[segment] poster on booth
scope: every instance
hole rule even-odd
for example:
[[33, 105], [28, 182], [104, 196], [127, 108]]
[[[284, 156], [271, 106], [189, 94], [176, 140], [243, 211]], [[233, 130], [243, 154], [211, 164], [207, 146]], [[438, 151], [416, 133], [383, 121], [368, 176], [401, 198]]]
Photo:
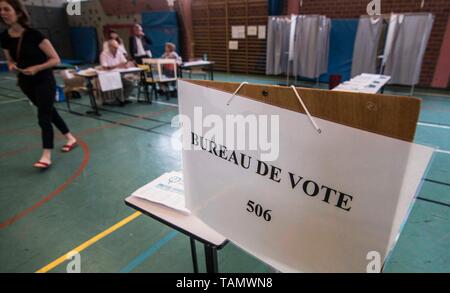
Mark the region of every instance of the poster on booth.
[[407, 217], [433, 152], [432, 148], [395, 139], [321, 119], [313, 118], [322, 131], [315, 130], [307, 115], [236, 95], [230, 104], [231, 93], [179, 80], [180, 119], [183, 135], [183, 171], [187, 208], [212, 228], [246, 251], [282, 272], [358, 272], [379, 271], [388, 253], [394, 246], [402, 225]]

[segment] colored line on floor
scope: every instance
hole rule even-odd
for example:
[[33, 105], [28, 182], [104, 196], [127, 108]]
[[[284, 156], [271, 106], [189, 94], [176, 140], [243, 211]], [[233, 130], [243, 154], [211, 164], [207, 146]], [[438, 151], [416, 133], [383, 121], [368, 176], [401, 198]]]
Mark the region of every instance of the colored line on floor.
[[22, 98], [16, 97], [14, 96], [6, 95], [2, 93], [1, 92], [0, 97], [2, 97], [7, 98], [12, 100], [17, 101], [21, 99], [24, 99]]
[[153, 102], [158, 104], [170, 106], [178, 108], [179, 106], [176, 104], [169, 103], [165, 102], [157, 101], [153, 101]]
[[[98, 107], [98, 110], [101, 111], [119, 114], [122, 115], [136, 118], [144, 120], [152, 121], [161, 123], [170, 124], [170, 122], [168, 122], [151, 118], [150, 117], [155, 115], [143, 114], [141, 115], [137, 114], [133, 114], [114, 110], [103, 108], [105, 107]], [[163, 113], [167, 111], [168, 112], [175, 110], [173, 109], [164, 108], [163, 110], [156, 112], [152, 112], [154, 113], [158, 113], [158, 115]], [[85, 107], [91, 108], [91, 106], [84, 104], [80, 103], [76, 103], [72, 101], [71, 104], [77, 105]], [[160, 114], [161, 111], [165, 111], [161, 113]]]
[[443, 182], [430, 179], [424, 179], [424, 181], [431, 182], [437, 184], [443, 185], [450, 186], [450, 183]]
[[17, 89], [17, 87], [13, 88], [4, 87], [0, 86], [0, 89], [9, 91], [14, 92], [22, 93], [23, 95], [23, 92], [22, 91]]
[[129, 273], [132, 271], [141, 264], [147, 259], [153, 255], [177, 235], [178, 235], [177, 231], [172, 231], [152, 245], [151, 245], [149, 249], [144, 252], [133, 260], [123, 268], [120, 271], [120, 273]]
[[421, 126], [426, 126], [430, 127], [446, 129], [450, 129], [450, 125], [442, 124], [433, 123], [425, 122], [418, 122], [417, 124]]
[[446, 154], [450, 154], [450, 151], [437, 149], [436, 148], [435, 152], [440, 153]]
[[119, 126], [123, 126], [147, 132], [149, 132], [148, 129], [132, 125], [122, 122], [123, 121], [129, 121], [133, 122], [133, 120], [136, 120], [140, 118], [132, 118], [120, 120], [116, 121], [103, 118], [85, 115], [84, 115], [81, 113], [76, 112], [72, 111], [68, 111], [68, 110], [56, 107], [55, 108], [59, 111], [61, 111], [77, 115], [89, 118], [93, 118], [93, 119], [101, 121], [106, 122]]
[[[100, 110], [107, 112], [115, 113], [134, 118], [126, 121], [147, 120], [157, 122], [164, 124], [169, 124], [172, 122], [168, 122], [151, 118], [152, 117], [160, 115], [164, 113], [173, 111], [174, 110], [168, 107], [167, 107], [155, 112], [155, 111], [147, 113], [141, 114], [132, 114], [113, 110], [101, 108], [97, 108]], [[93, 118], [94, 116], [81, 113], [73, 111], [68, 111], [68, 109], [57, 108], [60, 110], [68, 112], [72, 114], [75, 114], [80, 116]], [[89, 108], [93, 108], [91, 106], [83, 104], [74, 103], [74, 104], [85, 107]]]
[[123, 219], [109, 228], [98, 234], [82, 244], [73, 249], [47, 265], [36, 271], [36, 273], [46, 273], [70, 258], [74, 253], [79, 253], [91, 246], [100, 240], [129, 223], [141, 215], [141, 212], [136, 212]]
[[449, 207], [450, 207], [450, 204], [445, 203], [429, 199], [421, 197], [417, 197], [417, 199], [428, 202], [444, 206]]
[[14, 77], [4, 77], [1, 79], [12, 80], [16, 81], [18, 79]]
[[7, 157], [11, 157], [23, 152], [31, 150], [35, 148], [40, 147], [43, 145], [39, 143], [35, 143], [37, 144], [30, 144], [20, 148], [13, 150], [0, 153], [0, 159], [6, 158]]
[[0, 104], [7, 104], [19, 102], [24, 101], [29, 99], [26, 98], [22, 98], [20, 99], [5, 101], [0, 102]]
[[32, 206], [24, 210], [12, 217], [1, 223], [0, 224], [0, 229], [5, 228], [13, 224], [29, 214], [55, 197], [67, 188], [76, 178], [80, 176], [87, 165], [90, 159], [90, 152], [87, 144], [79, 138], [79, 144], [82, 148], [84, 153], [83, 160], [79, 167], [71, 177], [49, 194], [44, 197], [38, 202]]
[[37, 133], [38, 129], [35, 128], [35, 123], [31, 124], [26, 127], [17, 128], [9, 129], [1, 129], [0, 131], [0, 135], [9, 134], [26, 133], [26, 132]]
[[[76, 137], [87, 135], [100, 130], [108, 129], [120, 126], [130, 127], [131, 128], [156, 134], [171, 137], [166, 134], [162, 134], [151, 130], [154, 128], [149, 129], [138, 127], [124, 123], [122, 122], [133, 121], [140, 119], [138, 118], [131, 118], [116, 121], [95, 117], [86, 115], [81, 113], [73, 112], [69, 112], [68, 110], [56, 107], [57, 110], [83, 117], [91, 118], [102, 121], [110, 123], [111, 124], [101, 126], [99, 127], [89, 128], [75, 134]], [[0, 159], [7, 157], [11, 157], [23, 152], [31, 150], [41, 145], [42, 144], [35, 144], [29, 145], [13, 150], [0, 153]], [[151, 116], [156, 116], [170, 110], [167, 108], [157, 112], [150, 112]], [[13, 132], [16, 130], [8, 130], [4, 132]], [[159, 126], [169, 125], [168, 123]]]
[[[111, 123], [113, 127], [114, 126], [122, 126], [132, 128], [138, 130], [156, 134], [163, 136], [165, 136], [171, 138], [171, 136], [169, 135], [153, 131], [153, 130], [134, 126], [132, 125], [121, 122], [106, 119], [94, 116], [86, 115], [72, 111], [69, 111], [65, 109], [59, 108], [55, 108], [59, 111], [61, 111], [76, 115], [101, 121]], [[139, 118], [129, 118], [131, 119], [118, 120], [121, 121], [134, 121], [138, 119]], [[165, 124], [163, 125], [167, 125], [169, 124]]]

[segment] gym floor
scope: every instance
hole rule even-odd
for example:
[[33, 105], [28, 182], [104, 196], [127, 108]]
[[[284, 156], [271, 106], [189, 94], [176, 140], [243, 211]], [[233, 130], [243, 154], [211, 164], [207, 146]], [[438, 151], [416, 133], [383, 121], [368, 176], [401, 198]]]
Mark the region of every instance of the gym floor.
[[[15, 76], [0, 72], [0, 272], [65, 272], [69, 263], [65, 255], [76, 248], [81, 251], [81, 272], [193, 272], [189, 242], [189, 238], [146, 216], [138, 213], [125, 205], [123, 200], [135, 190], [165, 172], [181, 169], [181, 154], [171, 149], [171, 135], [176, 129], [170, 126], [171, 119], [178, 113], [177, 99], [162, 97], [151, 105], [134, 102], [123, 107], [102, 106], [101, 117], [69, 114], [65, 103], [57, 103], [56, 107], [81, 144], [70, 153], [64, 154], [58, 151], [65, 141], [57, 134], [52, 168], [43, 172], [32, 168], [32, 164], [38, 159], [41, 151], [40, 132], [36, 119], [36, 111], [27, 101], [16, 85]], [[450, 92], [418, 89], [414, 95], [423, 99], [415, 142], [440, 148], [435, 154], [424, 183], [395, 249], [385, 265], [384, 272], [450, 272]], [[218, 252], [219, 272], [272, 272], [269, 267], [230, 243]], [[278, 84], [286, 81], [282, 78], [215, 73], [215, 80], [226, 81]], [[73, 112], [84, 113], [89, 109], [89, 99], [84, 96], [71, 102]], [[409, 89], [390, 86], [384, 94], [408, 95]], [[200, 271], [205, 271], [203, 249], [197, 244]], [[299, 82], [298, 86], [318, 86]]]

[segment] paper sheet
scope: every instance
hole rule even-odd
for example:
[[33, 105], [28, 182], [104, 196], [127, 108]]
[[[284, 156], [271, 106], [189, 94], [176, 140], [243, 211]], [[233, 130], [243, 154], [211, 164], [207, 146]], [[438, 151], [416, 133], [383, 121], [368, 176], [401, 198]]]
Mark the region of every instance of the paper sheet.
[[229, 41], [229, 50], [238, 50], [238, 41]]
[[132, 193], [132, 197], [133, 196], [141, 198], [164, 205], [186, 214], [190, 214], [190, 211], [185, 207], [184, 184], [183, 177], [181, 172], [169, 172], [171, 173], [166, 173]]
[[232, 26], [232, 39], [245, 39], [245, 26]]
[[258, 26], [258, 39], [265, 39], [266, 37], [266, 26], [264, 25], [260, 26]]
[[94, 68], [87, 68], [89, 69], [81, 70], [78, 72], [78, 75], [85, 76], [94, 76], [98, 73], [97, 72]]
[[98, 76], [100, 84], [101, 91], [104, 92], [120, 89], [123, 87], [120, 73], [118, 72], [106, 72], [102, 73], [99, 73]]
[[247, 29], [247, 35], [250, 36], [257, 36], [257, 26], [248, 26]]

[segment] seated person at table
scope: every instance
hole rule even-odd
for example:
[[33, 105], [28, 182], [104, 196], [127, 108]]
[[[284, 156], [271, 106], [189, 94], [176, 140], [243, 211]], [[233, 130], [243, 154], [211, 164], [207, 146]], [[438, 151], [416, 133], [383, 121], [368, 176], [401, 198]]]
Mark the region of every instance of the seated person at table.
[[[176, 48], [175, 44], [168, 42], [165, 45], [165, 52], [161, 57], [161, 58], [170, 59], [175, 59], [177, 64], [181, 66], [182, 61], [181, 57], [175, 52]], [[168, 77], [174, 77], [175, 75], [175, 68], [173, 68], [173, 65], [169, 64], [165, 64], [163, 67], [163, 74], [167, 76]]]
[[101, 51], [109, 51], [109, 46], [108, 44], [110, 40], [116, 40], [119, 44], [119, 51], [120, 53], [121, 51], [126, 58], [128, 54], [123, 41], [115, 30], [110, 30], [107, 35], [107, 39], [106, 40], [103, 44], [103, 50]]
[[[100, 63], [103, 69], [109, 70], [118, 69], [123, 69], [128, 68], [128, 63], [123, 53], [119, 50], [120, 46], [116, 40], [109, 40], [108, 43], [108, 50], [101, 53], [100, 58]], [[123, 96], [120, 94], [113, 98], [118, 99], [120, 104], [129, 102], [128, 98], [131, 94], [133, 90], [133, 80], [135, 79], [134, 75], [126, 75], [122, 76], [123, 90]], [[104, 102], [108, 103], [111, 102], [111, 97], [106, 97], [109, 95], [105, 94], [102, 98], [107, 100]]]
[[[181, 65], [182, 61], [181, 57], [175, 52], [176, 48], [175, 44], [168, 42], [165, 45], [165, 52], [161, 57], [161, 58], [168, 59], [172, 59], [176, 60], [177, 65]], [[171, 78], [175, 77], [175, 69], [173, 64], [164, 64], [162, 68], [162, 73], [167, 77]], [[166, 92], [168, 91], [168, 87], [164, 84], [160, 84], [160, 93]], [[176, 83], [174, 82], [169, 82], [168, 84], [169, 88], [170, 86], [175, 87]], [[173, 95], [176, 92], [172, 92]], [[169, 97], [166, 93], [168, 99]]]

